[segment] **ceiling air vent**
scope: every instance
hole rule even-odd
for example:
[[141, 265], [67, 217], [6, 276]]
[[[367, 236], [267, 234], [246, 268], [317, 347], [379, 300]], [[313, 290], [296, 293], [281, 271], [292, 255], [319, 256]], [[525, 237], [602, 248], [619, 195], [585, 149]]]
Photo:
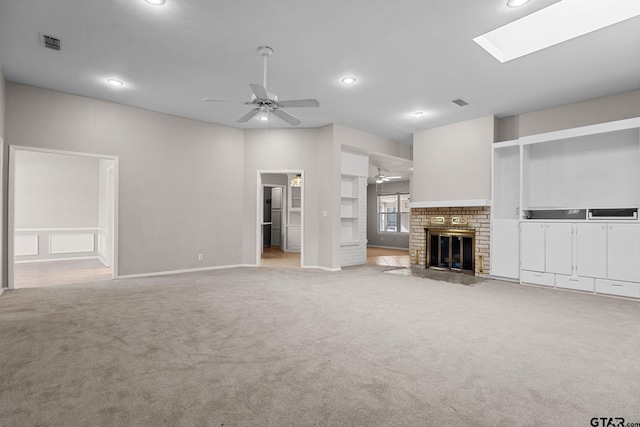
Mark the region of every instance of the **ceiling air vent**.
[[468, 102], [467, 102], [462, 99], [459, 98], [452, 101], [452, 102], [456, 104], [461, 107], [468, 105]]
[[62, 50], [61, 49], [61, 40], [57, 38], [41, 33], [40, 34], [40, 40], [42, 45], [46, 48], [52, 49], [58, 51]]

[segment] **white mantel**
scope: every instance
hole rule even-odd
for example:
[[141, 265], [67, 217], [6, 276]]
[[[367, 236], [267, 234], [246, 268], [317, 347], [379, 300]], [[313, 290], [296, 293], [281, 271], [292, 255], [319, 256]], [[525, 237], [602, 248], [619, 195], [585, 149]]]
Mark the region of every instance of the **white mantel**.
[[491, 200], [487, 199], [469, 199], [465, 200], [458, 200], [436, 201], [411, 202], [409, 205], [410, 208], [429, 208], [452, 207], [470, 207], [491, 206]]

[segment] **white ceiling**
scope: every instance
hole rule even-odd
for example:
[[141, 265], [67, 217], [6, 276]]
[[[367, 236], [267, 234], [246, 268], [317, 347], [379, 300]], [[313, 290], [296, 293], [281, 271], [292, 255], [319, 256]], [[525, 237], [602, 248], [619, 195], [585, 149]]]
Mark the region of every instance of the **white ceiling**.
[[[281, 99], [318, 98], [321, 108], [288, 110], [303, 121], [302, 128], [337, 123], [410, 144], [415, 131], [491, 114], [502, 117], [640, 88], [640, 21], [638, 17], [502, 65], [473, 41], [474, 37], [547, 6], [559, 0], [533, 0], [521, 9], [506, 8], [506, 0], [327, 0], [311, 2], [296, 0], [244, 1], [200, 0], [167, 0], [165, 7], [153, 6], [142, 0], [0, 0], [0, 64], [7, 80], [62, 91], [241, 128], [267, 127], [256, 119], [241, 125], [234, 122], [250, 108], [241, 104], [218, 104], [202, 102], [203, 97], [244, 101], [250, 98], [249, 82], [262, 83], [262, 60], [255, 48], [266, 44], [275, 50], [269, 61], [268, 89]], [[55, 52], [39, 46], [39, 32], [62, 38], [62, 51]], [[111, 76], [127, 82], [124, 88], [114, 89], [104, 83]], [[359, 83], [347, 88], [338, 81], [345, 75], [357, 76]], [[471, 104], [461, 108], [450, 101], [461, 97]], [[420, 109], [427, 113], [417, 120], [411, 113]], [[274, 118], [271, 127], [288, 126]]]

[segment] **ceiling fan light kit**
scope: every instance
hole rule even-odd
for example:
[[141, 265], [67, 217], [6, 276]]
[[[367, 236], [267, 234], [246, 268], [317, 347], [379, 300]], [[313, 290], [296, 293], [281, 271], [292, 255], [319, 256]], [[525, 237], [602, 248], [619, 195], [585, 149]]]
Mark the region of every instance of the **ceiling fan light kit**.
[[[251, 83], [249, 85], [252, 91], [251, 100], [244, 103], [246, 105], [256, 107], [237, 120], [238, 123], [245, 123], [260, 113], [262, 113], [259, 118], [262, 120], [268, 120], [270, 113], [286, 122], [292, 126], [296, 126], [300, 124], [300, 120], [283, 109], [284, 108], [294, 108], [319, 107], [319, 102], [315, 99], [306, 99], [286, 100], [280, 101], [276, 95], [267, 91], [267, 60], [273, 53], [273, 49], [267, 46], [258, 46], [257, 51], [263, 58], [263, 85]], [[204, 101], [223, 102], [234, 102], [228, 101], [205, 98]]]

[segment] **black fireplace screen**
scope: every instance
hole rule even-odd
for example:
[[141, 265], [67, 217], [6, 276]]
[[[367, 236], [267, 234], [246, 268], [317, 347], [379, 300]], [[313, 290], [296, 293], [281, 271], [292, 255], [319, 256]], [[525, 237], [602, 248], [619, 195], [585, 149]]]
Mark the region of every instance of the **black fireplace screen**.
[[429, 248], [427, 256], [427, 267], [442, 269], [455, 270], [463, 272], [474, 273], [474, 252], [475, 247], [474, 242], [475, 232], [471, 230], [427, 230], [427, 235], [429, 244]]

